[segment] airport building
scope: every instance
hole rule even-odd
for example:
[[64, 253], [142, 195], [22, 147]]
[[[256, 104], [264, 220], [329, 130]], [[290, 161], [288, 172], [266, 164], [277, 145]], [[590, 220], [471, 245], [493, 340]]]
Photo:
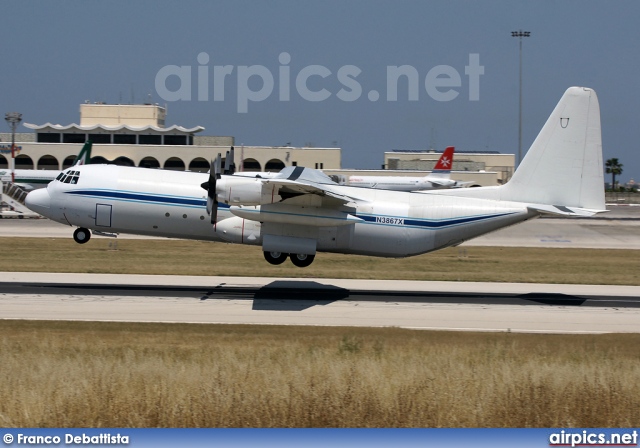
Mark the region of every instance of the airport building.
[[[229, 136], [202, 136], [198, 134], [205, 129], [201, 126], [187, 128], [176, 125], [165, 127], [166, 109], [156, 104], [130, 105], [114, 105], [99, 103], [80, 105], [80, 124], [63, 125], [47, 123], [41, 125], [24, 123], [24, 127], [34, 132], [16, 134], [16, 169], [35, 169], [60, 170], [70, 166], [86, 140], [93, 141], [92, 163], [104, 163], [111, 162], [121, 165], [207, 172], [211, 162], [220, 152], [223, 156], [234, 144], [234, 138]], [[236, 147], [235, 158], [238, 169], [246, 171], [278, 171], [284, 167], [297, 165], [321, 169], [341, 167], [341, 148], [318, 148], [251, 146]], [[11, 133], [0, 133], [0, 168], [8, 168], [11, 155]]]
[[[80, 105], [80, 124], [61, 125], [48, 123], [39, 124], [23, 123], [24, 127], [33, 132], [16, 133], [16, 169], [33, 169], [60, 170], [71, 166], [85, 141], [92, 140], [92, 163], [115, 163], [120, 165], [206, 172], [210, 169], [210, 162], [219, 152], [223, 155], [235, 144], [234, 137], [200, 135], [204, 128], [200, 126], [189, 128], [176, 125], [166, 127], [166, 109], [156, 104], [124, 105], [120, 104], [86, 103]], [[276, 172], [287, 166], [301, 166], [320, 169], [339, 178], [352, 175], [369, 176], [423, 176], [432, 170], [441, 153], [433, 151], [412, 151], [396, 150], [385, 152], [382, 170], [358, 170], [341, 168], [341, 148], [322, 148], [275, 146], [235, 146], [235, 162], [239, 171], [267, 171]], [[490, 152], [465, 152], [457, 151], [454, 156], [451, 179], [469, 182], [471, 186], [503, 185], [513, 175], [515, 155]], [[0, 132], [0, 169], [9, 168], [11, 134]]]
[[[452, 177], [464, 181], [477, 179], [482, 186], [491, 185], [500, 185], [506, 183], [513, 175], [515, 164], [515, 154], [502, 154], [498, 152], [484, 151], [456, 151], [453, 158]], [[408, 170], [431, 171], [441, 154], [433, 151], [417, 151], [396, 150], [384, 153], [384, 168], [390, 170]]]
[[[451, 179], [467, 182], [470, 187], [501, 185], [509, 180], [514, 172], [515, 154], [503, 154], [496, 152], [474, 152], [456, 151], [454, 155], [451, 175]], [[431, 150], [394, 150], [384, 153], [384, 162], [381, 170], [359, 170], [337, 169], [325, 170], [325, 173], [343, 181], [349, 176], [390, 176], [419, 177], [424, 176], [431, 172], [442, 153]]]

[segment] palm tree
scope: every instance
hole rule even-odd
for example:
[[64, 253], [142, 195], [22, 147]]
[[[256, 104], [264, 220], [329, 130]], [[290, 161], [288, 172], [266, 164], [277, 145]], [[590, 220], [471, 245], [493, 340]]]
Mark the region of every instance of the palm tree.
[[623, 164], [620, 163], [617, 158], [611, 158], [606, 161], [606, 174], [612, 174], [612, 190], [615, 190], [616, 186], [615, 178], [617, 174], [618, 175], [622, 174], [623, 170]]

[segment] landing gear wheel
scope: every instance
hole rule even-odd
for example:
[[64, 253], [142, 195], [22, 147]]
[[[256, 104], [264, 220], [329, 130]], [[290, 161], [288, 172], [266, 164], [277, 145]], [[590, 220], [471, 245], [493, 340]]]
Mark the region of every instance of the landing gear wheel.
[[84, 243], [88, 242], [91, 237], [91, 234], [89, 230], [85, 228], [77, 228], [74, 232], [73, 237], [76, 242], [80, 244], [84, 244]]
[[284, 261], [286, 261], [288, 254], [279, 252], [270, 252], [264, 251], [263, 253], [266, 261], [273, 265], [278, 265], [284, 263]]
[[308, 266], [314, 261], [315, 255], [299, 254], [291, 254], [290, 257], [291, 261], [295, 266], [303, 268]]

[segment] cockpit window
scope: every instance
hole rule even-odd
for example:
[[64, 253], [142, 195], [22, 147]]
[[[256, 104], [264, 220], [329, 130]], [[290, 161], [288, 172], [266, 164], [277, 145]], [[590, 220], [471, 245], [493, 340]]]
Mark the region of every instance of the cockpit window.
[[71, 170], [73, 171], [64, 172], [59, 175], [56, 179], [63, 183], [72, 184], [77, 184], [79, 179], [80, 172], [79, 171], [75, 171]]

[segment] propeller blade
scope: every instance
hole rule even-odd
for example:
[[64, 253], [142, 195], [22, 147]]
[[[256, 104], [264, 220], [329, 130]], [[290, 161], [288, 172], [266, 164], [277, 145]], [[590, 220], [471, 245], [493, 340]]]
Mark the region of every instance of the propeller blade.
[[228, 175], [230, 174], [231, 164], [232, 162], [230, 156], [230, 151], [228, 151], [226, 152], [224, 168], [223, 174]]
[[211, 161], [211, 168], [208, 181], [201, 184], [201, 187], [208, 192], [206, 211], [211, 217], [211, 223], [215, 225], [217, 218], [217, 213], [218, 205], [216, 188], [217, 180], [220, 179], [220, 171], [221, 157], [219, 153], [217, 159]]
[[212, 166], [212, 170], [215, 175], [216, 179], [220, 179], [221, 177], [222, 170], [221, 155], [219, 152]]
[[233, 145], [227, 153], [225, 161], [225, 167], [224, 174], [228, 175], [232, 175], [235, 173], [236, 167], [234, 159], [234, 148]]
[[[208, 198], [207, 203], [208, 207], [212, 208], [211, 209], [211, 214], [210, 212], [211, 221], [210, 219], [211, 224], [215, 225], [217, 221], [218, 203], [219, 202], [215, 199], [211, 200], [212, 199]], [[209, 205], [211, 201], [212, 205]]]

